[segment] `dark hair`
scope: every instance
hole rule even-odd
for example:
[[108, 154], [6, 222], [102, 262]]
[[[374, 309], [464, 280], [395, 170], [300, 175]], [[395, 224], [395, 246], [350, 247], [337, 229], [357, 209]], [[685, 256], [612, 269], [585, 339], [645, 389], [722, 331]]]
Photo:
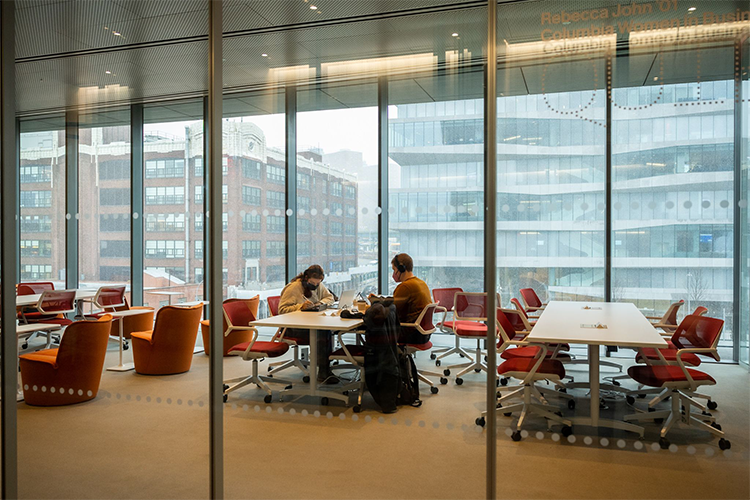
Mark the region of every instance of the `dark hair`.
[[[413, 260], [407, 253], [401, 253], [394, 256], [391, 262], [400, 272], [412, 272], [413, 270]], [[399, 267], [404, 267], [403, 271]]]
[[[311, 278], [323, 280], [325, 276], [324, 272], [322, 267], [318, 265], [312, 265], [304, 271], [296, 276], [292, 281], [307, 281]], [[312, 295], [311, 291], [304, 287], [304, 295], [307, 299]]]

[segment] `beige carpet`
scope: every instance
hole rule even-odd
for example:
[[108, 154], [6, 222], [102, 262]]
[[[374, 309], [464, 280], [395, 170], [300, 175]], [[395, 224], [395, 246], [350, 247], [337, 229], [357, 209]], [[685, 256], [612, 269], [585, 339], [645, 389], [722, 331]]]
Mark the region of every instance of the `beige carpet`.
[[[230, 498], [485, 498], [485, 433], [473, 423], [484, 406], [483, 375], [471, 374], [461, 387], [452, 381], [433, 396], [422, 386], [424, 405], [420, 408], [403, 408], [393, 415], [377, 413], [370, 398], [365, 398], [365, 410], [359, 414], [335, 402], [326, 408], [307, 398], [294, 402], [262, 403], [263, 393], [252, 385], [231, 395], [225, 407], [224, 434], [225, 497]], [[104, 372], [99, 397], [90, 402], [69, 407], [35, 408], [19, 403], [19, 493], [22, 498], [205, 498], [209, 497], [208, 384], [208, 357], [198, 354], [188, 374], [159, 377], [140, 376], [132, 372]], [[512, 419], [498, 417], [498, 498], [750, 498], [749, 419], [750, 374], [741, 366], [704, 365], [720, 384], [708, 390], [720, 404], [715, 414], [732, 442], [731, 452], [724, 454], [707, 432], [679, 428], [669, 435], [677, 451], [651, 449], [658, 428], [648, 424], [646, 440], [638, 441], [633, 434], [600, 432], [590, 443], [591, 429], [576, 427], [574, 444], [546, 429], [546, 424], [535, 417], [528, 421], [529, 437], [514, 443], [504, 432]], [[251, 366], [237, 357], [225, 359], [227, 377], [249, 373]], [[623, 414], [627, 407], [622, 399], [609, 402], [609, 413]], [[588, 412], [585, 391], [576, 390], [579, 414]], [[106, 365], [116, 364], [117, 354], [113, 344]], [[301, 376], [291, 371], [288, 376], [301, 384]], [[423, 354], [417, 364], [432, 365]], [[570, 372], [585, 381], [585, 372]], [[602, 446], [601, 436], [610, 440]]]

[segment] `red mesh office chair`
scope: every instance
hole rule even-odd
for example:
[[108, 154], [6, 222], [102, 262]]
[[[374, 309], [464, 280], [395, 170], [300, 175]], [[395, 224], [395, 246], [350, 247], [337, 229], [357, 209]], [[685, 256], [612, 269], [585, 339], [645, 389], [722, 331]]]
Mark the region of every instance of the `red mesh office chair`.
[[697, 306], [692, 315], [700, 316], [704, 316], [707, 314], [708, 310], [706, 307], [702, 306]]
[[455, 297], [456, 293], [463, 293], [463, 289], [456, 287], [454, 288], [437, 288], [432, 290], [434, 302], [441, 307], [446, 309], [447, 313], [451, 315], [451, 320], [444, 319], [437, 324], [438, 329], [444, 333], [450, 334], [455, 336], [455, 346], [450, 348], [445, 348], [433, 349], [430, 359], [435, 360], [436, 366], [440, 366], [442, 359], [452, 354], [457, 354], [461, 357], [464, 357], [473, 360], [472, 355], [462, 348], [460, 344], [460, 338], [454, 335], [454, 327], [457, 321], [454, 316]]
[[[286, 329], [279, 328], [272, 340], [285, 342], [292, 350], [292, 360], [269, 363], [268, 368], [268, 375], [272, 376], [277, 373], [287, 369], [295, 367], [303, 373], [303, 382], [310, 383], [309, 361], [300, 357], [300, 346], [306, 346], [310, 344], [307, 340], [299, 339], [286, 334]], [[268, 305], [271, 316], [278, 316], [278, 309], [280, 301], [280, 296], [272, 296], [267, 298]]]
[[289, 348], [289, 344], [279, 341], [258, 341], [258, 333], [256, 328], [247, 325], [255, 319], [247, 305], [242, 301], [228, 301], [223, 303], [223, 314], [228, 328], [224, 335], [228, 335], [235, 331], [242, 331], [251, 333], [252, 337], [250, 341], [238, 344], [229, 349], [229, 354], [239, 355], [244, 360], [252, 362], [252, 374], [248, 377], [242, 377], [224, 381], [224, 399], [226, 403], [228, 394], [249, 384], [255, 384], [267, 393], [263, 400], [269, 404], [272, 399], [272, 391], [266, 382], [284, 383], [286, 386], [292, 382], [259, 375], [258, 370], [258, 362], [263, 359], [277, 357], [286, 353]]
[[542, 302], [536, 293], [533, 288], [524, 288], [520, 290], [521, 296], [525, 304], [526, 309], [531, 312], [543, 310], [546, 304], [542, 303]]
[[[443, 324], [447, 313], [447, 309], [435, 303], [426, 305], [414, 323], [401, 323], [401, 327], [412, 328], [425, 336], [429, 336], [437, 330], [433, 317], [436, 312], [443, 312]], [[399, 343], [399, 345], [405, 348], [407, 354], [413, 354], [419, 351], [429, 351], [433, 346], [432, 342], [428, 341], [420, 344], [407, 344]], [[440, 378], [442, 374], [419, 370], [417, 372], [420, 380], [429, 385], [432, 394], [438, 394], [438, 389], [433, 382], [426, 377], [426, 375], [432, 376]]]
[[[65, 317], [65, 314], [75, 312], [75, 298], [76, 294], [75, 290], [48, 290], [43, 291], [40, 297], [35, 308], [39, 315], [38, 317], [28, 316], [22, 310], [23, 321], [26, 323], [38, 323], [56, 325], [63, 329], [73, 323], [73, 321]], [[47, 331], [47, 343], [44, 349], [49, 349], [53, 343], [51, 332]]]
[[659, 317], [655, 316], [646, 316], [646, 318], [650, 320], [655, 328], [663, 330], [666, 334], [672, 334], [677, 328], [678, 324], [677, 317], [678, 311], [684, 304], [684, 300], [677, 301], [679, 302], [671, 304], [663, 316]]
[[[486, 321], [487, 315], [486, 292], [458, 292], [455, 294], [453, 330], [458, 339], [468, 339], [477, 341], [476, 353], [471, 357], [467, 356], [469, 362], [448, 366], [443, 372], [446, 377], [450, 375], [451, 369], [462, 368], [464, 369], [456, 375], [456, 385], [463, 385], [462, 375], [473, 371], [478, 372], [487, 371], [487, 367], [483, 360], [484, 355], [481, 343], [486, 339], [487, 333]], [[441, 383], [446, 384], [448, 379], [441, 379]]]
[[693, 398], [698, 388], [707, 385], [715, 385], [716, 381], [707, 373], [686, 367], [685, 358], [691, 354], [708, 356], [718, 360], [719, 356], [716, 349], [724, 324], [722, 320], [709, 317], [688, 315], [678, 329], [680, 333], [672, 340], [678, 349], [676, 353], [676, 365], [665, 364], [653, 365], [639, 365], [630, 367], [627, 372], [638, 384], [668, 390], [671, 404], [669, 409], [624, 416], [626, 421], [642, 421], [666, 419], [660, 433], [660, 446], [665, 449], [669, 447], [669, 442], [666, 437], [671, 428], [676, 424], [694, 425], [720, 438], [719, 447], [723, 450], [731, 448], [731, 443], [724, 438], [724, 434], [712, 415], [705, 412], [699, 413], [690, 412], [693, 406], [702, 407]]

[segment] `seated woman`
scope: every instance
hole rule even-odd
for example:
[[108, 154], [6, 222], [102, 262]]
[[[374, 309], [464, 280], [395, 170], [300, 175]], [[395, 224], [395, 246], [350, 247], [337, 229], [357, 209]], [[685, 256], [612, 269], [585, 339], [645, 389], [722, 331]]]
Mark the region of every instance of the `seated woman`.
[[[324, 271], [320, 265], [312, 265], [302, 273], [296, 276], [281, 292], [279, 308], [279, 314], [311, 309], [320, 303], [330, 306], [334, 301], [334, 296], [325, 286], [322, 282], [324, 278]], [[329, 383], [338, 383], [338, 379], [332, 375], [329, 362], [329, 357], [332, 351], [332, 331], [318, 331], [317, 340], [318, 381]], [[285, 335], [285, 337], [297, 340], [301, 344], [309, 343], [309, 331], [302, 329], [289, 329]]]

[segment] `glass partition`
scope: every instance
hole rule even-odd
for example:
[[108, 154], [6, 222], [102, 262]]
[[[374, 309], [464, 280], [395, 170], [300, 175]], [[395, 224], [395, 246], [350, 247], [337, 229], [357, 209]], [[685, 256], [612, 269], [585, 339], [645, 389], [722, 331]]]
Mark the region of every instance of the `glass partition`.
[[741, 66], [742, 70], [740, 82], [736, 82], [736, 85], [741, 85], [740, 94], [742, 98], [740, 103], [734, 104], [740, 106], [739, 114], [741, 118], [740, 137], [740, 162], [741, 182], [740, 199], [738, 200], [740, 216], [739, 226], [743, 231], [740, 236], [741, 242], [740, 269], [735, 271], [740, 273], [739, 331], [737, 337], [739, 345], [739, 361], [747, 365], [750, 360], [750, 230], [748, 230], [748, 199], [750, 199], [750, 80], [748, 76], [750, 64], [750, 42], [746, 39], [741, 48]]

